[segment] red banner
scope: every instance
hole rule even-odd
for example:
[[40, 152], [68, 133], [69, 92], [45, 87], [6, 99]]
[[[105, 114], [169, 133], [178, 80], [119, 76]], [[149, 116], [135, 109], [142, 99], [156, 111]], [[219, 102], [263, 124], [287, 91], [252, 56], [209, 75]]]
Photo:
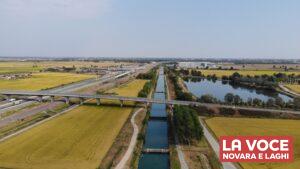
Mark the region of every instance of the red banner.
[[289, 136], [221, 136], [219, 140], [220, 150], [220, 161], [223, 162], [293, 162], [293, 138]]

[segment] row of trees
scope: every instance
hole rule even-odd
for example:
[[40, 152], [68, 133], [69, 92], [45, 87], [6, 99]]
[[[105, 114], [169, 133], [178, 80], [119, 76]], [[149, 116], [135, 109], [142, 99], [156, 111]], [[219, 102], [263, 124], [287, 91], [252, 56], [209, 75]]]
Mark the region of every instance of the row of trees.
[[[267, 75], [267, 74], [251, 76], [249, 75], [246, 76], [240, 75], [237, 71], [230, 76], [225, 76], [227, 75], [222, 76], [222, 80], [231, 80], [237, 83], [243, 82], [248, 83], [253, 83], [257, 85], [264, 86], [273, 87], [277, 85], [277, 83], [281, 82], [290, 83], [295, 83], [300, 84], [300, 75], [293, 74], [279, 73], [275, 73], [272, 75]], [[186, 69], [179, 69], [178, 73], [185, 76], [190, 76], [205, 77], [205, 76], [202, 72], [195, 69], [188, 70]], [[215, 79], [218, 77], [214, 74], [211, 75], [207, 75], [206, 78]]]
[[275, 108], [283, 108], [296, 109], [300, 109], [300, 98], [294, 98], [294, 100], [289, 100], [291, 101], [285, 102], [281, 97], [271, 98], [270, 98], [266, 101], [260, 100], [262, 99], [257, 98], [251, 99], [253, 98], [248, 98], [247, 100], [243, 100], [239, 95], [235, 95], [232, 93], [227, 93], [224, 97], [224, 103], [213, 96], [209, 94], [205, 95], [202, 95], [199, 99], [198, 97], [197, 101], [205, 103], [215, 103], [235, 105], [248, 106], [264, 107]]
[[157, 75], [157, 69], [151, 69], [150, 71], [146, 73], [142, 73], [137, 76], [137, 79], [141, 79], [149, 80], [151, 81], [146, 82], [145, 85], [144, 85], [142, 90], [138, 93], [138, 97], [147, 97], [151, 91], [151, 90], [156, 83]]
[[157, 75], [156, 71], [157, 73], [157, 68], [153, 68], [155, 69], [151, 69], [149, 72], [145, 73], [143, 73], [137, 74], [139, 75], [135, 78], [139, 79], [152, 80], [156, 79], [156, 73]]
[[139, 97], [145, 97], [146, 98], [149, 94], [151, 90], [153, 85], [151, 81], [148, 81], [148, 83], [147, 81], [143, 87], [143, 89], [139, 91], [138, 96]]
[[191, 144], [195, 143], [199, 141], [203, 135], [203, 130], [199, 122], [198, 116], [196, 111], [191, 108], [187, 106], [180, 106], [176, 105], [174, 108], [174, 123], [176, 127], [176, 129], [180, 142], [187, 144]]
[[204, 77], [204, 76], [201, 71], [199, 71], [195, 69], [191, 69], [191, 71], [188, 69], [179, 69], [179, 71], [177, 71], [177, 73], [185, 76], [191, 76], [189, 75], [193, 76]]
[[177, 100], [181, 100], [192, 101], [193, 99], [193, 98], [192, 94], [188, 92], [184, 92], [181, 86], [179, 85], [178, 80], [178, 76], [177, 76], [171, 72], [169, 70], [168, 74], [169, 74], [170, 81], [171, 80], [174, 87], [174, 89], [176, 97]]
[[291, 83], [296, 83], [300, 84], [300, 75], [290, 74], [289, 75], [282, 73], [276, 73], [272, 75], [265, 75], [267, 74], [262, 75], [248, 76], [250, 75], [244, 76], [242, 75], [237, 72], [236, 72], [229, 76], [222, 76], [222, 80], [230, 80], [234, 82], [235, 83], [248, 83], [257, 85], [262, 86], [273, 87], [271, 88], [278, 86], [279, 81], [280, 82]]

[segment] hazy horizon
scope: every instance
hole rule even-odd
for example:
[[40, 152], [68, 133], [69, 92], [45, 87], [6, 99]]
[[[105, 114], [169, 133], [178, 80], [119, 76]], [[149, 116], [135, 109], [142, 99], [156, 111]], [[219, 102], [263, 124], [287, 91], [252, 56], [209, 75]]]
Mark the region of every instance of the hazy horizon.
[[299, 19], [300, 13], [300, 1], [296, 0], [283, 1], [279, 0], [251, 0], [246, 1], [234, 0], [214, 0], [208, 1], [200, 0], [182, 1], [160, 0], [146, 1], [130, 0], [126, 1], [116, 0], [88, 0], [84, 1], [76, 0], [1, 0], [0, 5], [0, 56], [29, 57], [116, 57], [126, 58], [131, 57], [145, 57], [150, 58], [154, 57], [171, 58], [214, 58], [265, 59], [300, 59], [300, 23]]

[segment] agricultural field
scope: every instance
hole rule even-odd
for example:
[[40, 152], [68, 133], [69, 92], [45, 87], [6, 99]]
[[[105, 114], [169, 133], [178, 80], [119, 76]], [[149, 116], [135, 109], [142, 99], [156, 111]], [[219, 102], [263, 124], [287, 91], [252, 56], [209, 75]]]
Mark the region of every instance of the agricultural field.
[[144, 85], [147, 81], [148, 80], [134, 80], [134, 81], [122, 85], [117, 88], [112, 89], [107, 91], [106, 93], [115, 93], [121, 96], [137, 96], [138, 92], [142, 89]]
[[253, 76], [258, 75], [264, 75], [262, 74], [273, 75], [275, 73], [280, 73], [291, 74], [300, 75], [300, 71], [284, 71], [266, 70], [198, 70], [201, 71], [205, 76], [207, 75], [211, 75], [216, 74], [217, 77], [221, 78], [223, 75], [228, 76], [232, 75], [233, 73], [237, 72], [242, 75], [246, 76], [247, 75]]
[[299, 168], [300, 164], [300, 120], [294, 120], [272, 119], [266, 119], [244, 118], [233, 118], [219, 117], [216, 117], [205, 120], [210, 129], [214, 132], [217, 137], [225, 135], [235, 135], [233, 136], [242, 135], [285, 135], [294, 137], [294, 162], [290, 163], [240, 163], [246, 169], [295, 169]]
[[101, 67], [119, 66], [122, 65], [128, 65], [131, 63], [125, 62], [103, 61], [99, 62], [83, 61], [38, 61], [34, 62], [30, 61], [12, 61], [10, 62], [0, 62], [0, 74], [13, 73], [18, 73], [33, 72], [37, 72], [45, 68], [54, 67], [64, 67], [62, 66], [69, 67], [74, 67], [72, 66], [79, 67], [90, 67], [91, 65]]
[[[22, 134], [0, 143], [0, 168], [30, 168], [37, 169], [42, 168], [46, 169], [59, 168], [93, 169], [97, 168], [108, 151], [133, 109], [132, 107], [106, 106], [98, 106], [91, 104], [87, 104], [74, 109], [67, 113], [31, 129]], [[123, 86], [114, 90], [114, 92], [122, 94], [131, 89], [130, 96], [136, 96], [138, 92], [143, 86], [146, 81], [137, 80], [130, 83], [126, 84], [127, 88]]]
[[13, 73], [30, 72], [36, 72], [42, 69], [42, 67], [38, 67], [38, 66], [33, 63], [35, 62], [0, 62], [0, 74]]
[[218, 65], [222, 67], [223, 68], [230, 69], [231, 67], [235, 69], [244, 70], [270, 70], [283, 71], [285, 68], [286, 67], [289, 69], [298, 70], [299, 72], [300, 68], [300, 64], [299, 63], [291, 64], [242, 64], [226, 63], [222, 63]]
[[87, 79], [95, 77], [94, 75], [81, 74], [61, 73], [35, 73], [31, 75], [33, 76], [32, 77], [21, 79], [12, 80], [8, 80], [0, 79], [0, 90], [33, 90], [39, 90], [44, 89], [51, 88], [62, 85]]
[[300, 85], [294, 84], [286, 84], [285, 86], [291, 90], [295, 92], [300, 94]]
[[[112, 88], [114, 89], [108, 90], [104, 93], [107, 94], [116, 94], [121, 96], [125, 96], [132, 97], [137, 96], [139, 91], [142, 89], [144, 85], [147, 81], [148, 80], [134, 80], [134, 81], [122, 85], [117, 88]], [[106, 104], [120, 104], [120, 102], [115, 100], [107, 100], [104, 102]], [[134, 105], [136, 103], [129, 101], [124, 101], [124, 104], [130, 106]], [[101, 100], [101, 103], [103, 103], [103, 102]]]

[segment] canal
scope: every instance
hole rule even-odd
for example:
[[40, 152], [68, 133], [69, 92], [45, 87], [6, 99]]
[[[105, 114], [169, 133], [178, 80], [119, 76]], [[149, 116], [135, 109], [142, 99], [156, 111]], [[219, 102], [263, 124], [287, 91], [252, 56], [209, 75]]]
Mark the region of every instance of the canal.
[[[168, 141], [168, 130], [167, 113], [165, 104], [152, 104], [150, 112], [150, 117], [147, 126], [144, 147], [143, 145], [143, 149], [168, 149], [169, 146]], [[138, 168], [141, 169], [169, 169], [169, 154], [151, 153], [142, 153], [140, 157]], [[166, 95], [165, 90], [165, 83], [164, 72], [162, 68], [160, 68], [156, 87], [155, 92], [153, 97], [156, 99], [165, 99]]]
[[274, 98], [278, 97], [282, 98], [285, 102], [287, 102], [293, 99], [292, 98], [288, 96], [275, 91], [268, 90], [264, 89], [259, 89], [243, 87], [244, 86], [233, 85], [229, 83], [225, 83], [220, 80], [213, 81], [213, 80], [202, 79], [198, 78], [200, 79], [194, 80], [189, 79], [185, 81], [185, 84], [190, 92], [196, 96], [201, 97], [202, 95], [209, 94], [221, 101], [224, 101], [224, 98], [227, 93], [232, 93], [236, 95], [238, 95], [244, 100], [242, 101], [246, 101], [250, 98], [255, 99], [253, 98], [257, 98], [261, 100], [266, 102], [267, 100], [271, 98], [276, 99]]

